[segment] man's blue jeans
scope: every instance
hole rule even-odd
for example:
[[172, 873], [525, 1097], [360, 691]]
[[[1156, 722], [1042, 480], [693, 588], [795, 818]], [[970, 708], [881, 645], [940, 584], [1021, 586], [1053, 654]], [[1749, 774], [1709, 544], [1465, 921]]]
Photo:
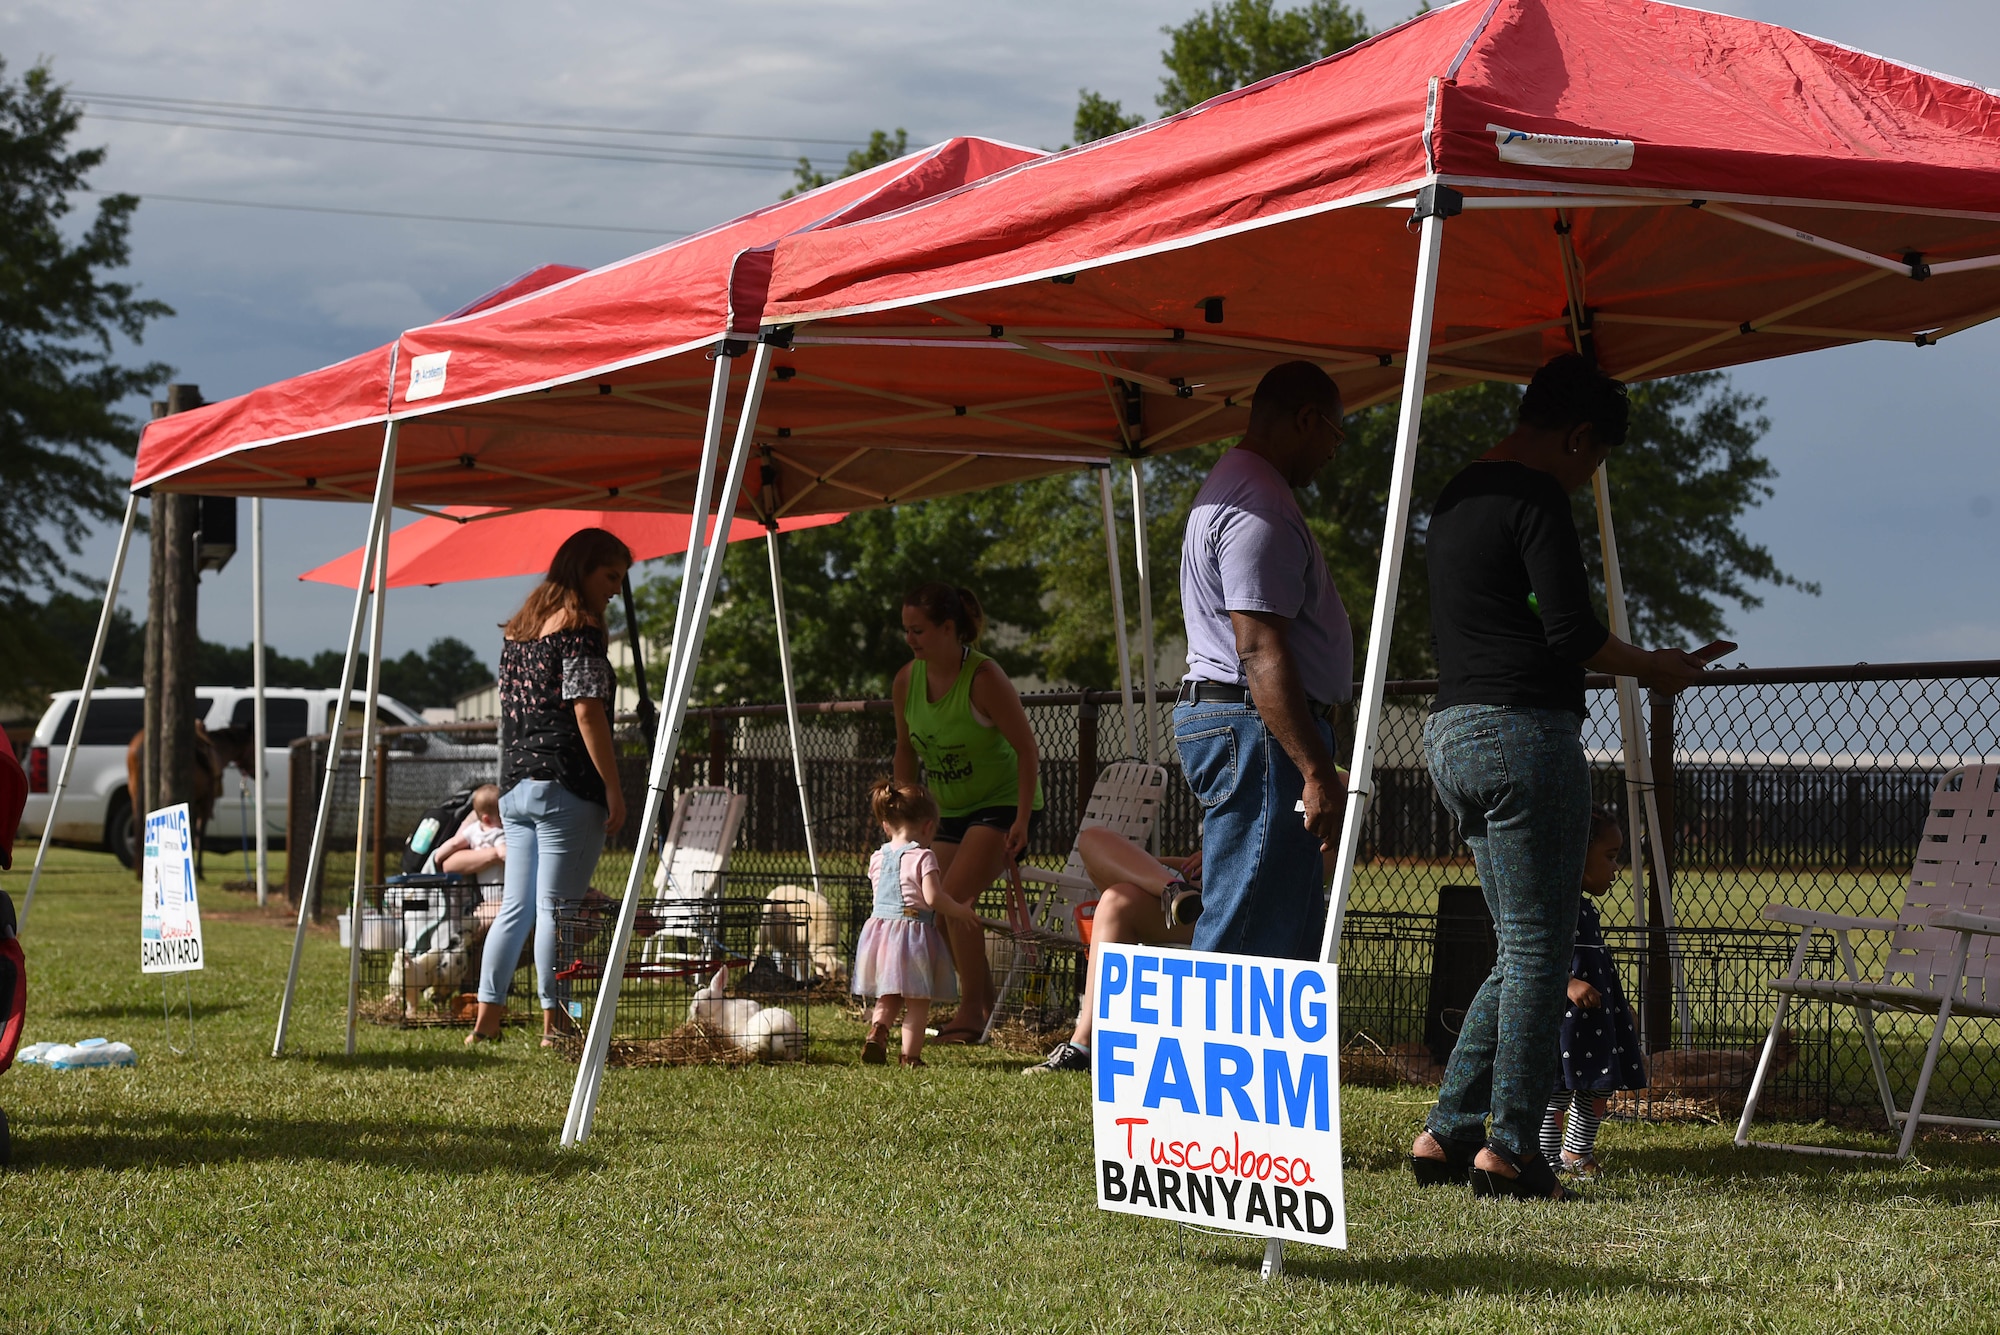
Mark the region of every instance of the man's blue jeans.
[[1468, 1142], [1486, 1139], [1524, 1158], [1538, 1153], [1538, 1129], [1559, 1073], [1558, 1047], [1578, 918], [1581, 876], [1587, 849], [1591, 799], [1588, 768], [1580, 742], [1581, 718], [1567, 711], [1467, 704], [1431, 715], [1424, 728], [1425, 756], [1435, 787], [1471, 850], [1498, 939], [1498, 961], [1467, 1011], [1427, 1126], [1436, 1138]]
[[[1181, 703], [1174, 711], [1175, 740], [1187, 782], [1204, 809], [1202, 880], [1203, 914], [1195, 926], [1194, 949], [1284, 958], [1312, 959], [1318, 956], [1326, 906], [1320, 838], [1309, 832], [1296, 808], [1305, 790], [1302, 774], [1249, 703]], [[1330, 748], [1333, 734], [1323, 719], [1317, 725]]]
[[506, 844], [504, 892], [501, 907], [484, 944], [478, 1000], [490, 1004], [504, 1004], [524, 941], [533, 927], [535, 964], [540, 1005], [545, 1010], [559, 1009], [568, 1001], [568, 984], [554, 977], [565, 953], [560, 924], [572, 921], [571, 910], [588, 889], [606, 837], [607, 808], [577, 795], [552, 780], [523, 780], [499, 799]]

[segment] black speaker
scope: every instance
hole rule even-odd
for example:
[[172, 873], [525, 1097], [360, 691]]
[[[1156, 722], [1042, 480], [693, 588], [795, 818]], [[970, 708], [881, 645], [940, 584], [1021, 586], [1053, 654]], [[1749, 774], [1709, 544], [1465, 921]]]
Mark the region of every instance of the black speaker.
[[233, 497], [202, 496], [196, 498], [198, 509], [196, 532], [196, 564], [199, 571], [221, 571], [237, 550], [237, 499]]
[[1433, 957], [1425, 1026], [1425, 1045], [1438, 1063], [1446, 1062], [1458, 1038], [1466, 1010], [1497, 962], [1497, 936], [1480, 886], [1439, 886], [1433, 934]]

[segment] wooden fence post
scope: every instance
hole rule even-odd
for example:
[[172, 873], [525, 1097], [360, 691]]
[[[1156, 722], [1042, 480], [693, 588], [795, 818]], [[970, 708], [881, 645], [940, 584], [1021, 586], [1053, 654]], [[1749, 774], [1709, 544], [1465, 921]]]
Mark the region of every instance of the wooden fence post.
[[389, 749], [385, 741], [378, 739], [375, 756], [375, 781], [372, 794], [371, 829], [372, 883], [379, 886], [385, 883], [385, 865], [387, 834], [387, 810], [386, 793]]
[[1076, 819], [1079, 827], [1086, 811], [1098, 769], [1099, 706], [1086, 698], [1079, 701], [1077, 716], [1078, 739], [1076, 785]]
[[729, 753], [729, 720], [712, 716], [710, 720], [709, 739], [709, 784], [718, 787], [727, 787], [727, 765]]

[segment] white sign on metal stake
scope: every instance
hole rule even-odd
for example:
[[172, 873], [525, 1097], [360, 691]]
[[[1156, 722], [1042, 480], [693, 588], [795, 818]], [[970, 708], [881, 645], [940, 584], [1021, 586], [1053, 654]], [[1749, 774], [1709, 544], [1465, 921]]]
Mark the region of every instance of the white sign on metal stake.
[[145, 820], [142, 892], [141, 968], [143, 973], [173, 973], [203, 969], [204, 960], [191, 835], [191, 821], [186, 803], [148, 813]]
[[1336, 1248], [1346, 1247], [1341, 1165], [1335, 968], [1314, 962], [1105, 944], [1094, 962], [1093, 1115], [1098, 1202], [1103, 1209]]

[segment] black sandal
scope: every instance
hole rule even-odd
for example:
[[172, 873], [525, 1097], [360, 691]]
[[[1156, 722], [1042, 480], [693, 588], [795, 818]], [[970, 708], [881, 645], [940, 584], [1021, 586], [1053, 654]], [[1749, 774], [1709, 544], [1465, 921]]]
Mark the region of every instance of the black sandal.
[[1502, 1146], [1489, 1141], [1484, 1148], [1516, 1171], [1516, 1176], [1509, 1177], [1484, 1169], [1472, 1167], [1471, 1181], [1475, 1197], [1505, 1197], [1524, 1200], [1579, 1201], [1584, 1199], [1580, 1193], [1563, 1185], [1545, 1160], [1537, 1153], [1521, 1157]]
[[1444, 1158], [1427, 1158], [1412, 1154], [1407, 1156], [1408, 1163], [1419, 1186], [1462, 1185], [1469, 1181], [1473, 1170], [1473, 1161], [1484, 1142], [1451, 1140], [1425, 1128], [1425, 1133], [1444, 1150]]

